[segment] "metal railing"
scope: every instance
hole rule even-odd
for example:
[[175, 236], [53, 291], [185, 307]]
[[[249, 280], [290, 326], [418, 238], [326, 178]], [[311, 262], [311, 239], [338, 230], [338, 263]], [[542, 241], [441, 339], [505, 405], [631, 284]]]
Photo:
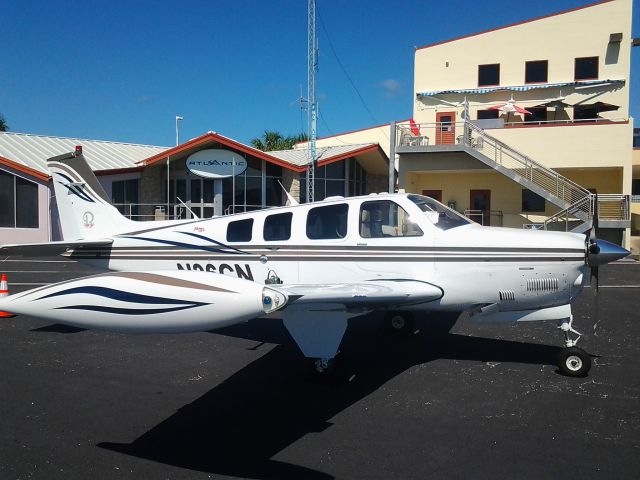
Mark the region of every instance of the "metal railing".
[[[118, 209], [124, 216], [132, 220], [139, 221], [174, 219], [181, 218], [176, 215], [166, 215], [167, 204], [149, 203], [113, 203], [112, 205]], [[176, 207], [180, 207], [180, 204], [170, 204], [171, 210], [175, 210]]]
[[164, 220], [177, 220], [190, 218], [190, 213], [187, 208], [188, 207], [194, 210], [196, 214], [200, 216], [203, 208], [213, 208], [210, 204], [198, 204], [187, 202], [185, 204], [179, 203], [171, 203], [168, 205], [170, 214], [167, 214], [167, 203], [113, 203], [112, 205], [118, 209], [124, 216], [132, 220], [139, 221]]
[[499, 165], [506, 168], [556, 198], [555, 204], [562, 208], [581, 207], [576, 212], [584, 221], [588, 221], [592, 214], [591, 203], [585, 200], [592, 194], [588, 190], [499, 140], [493, 137], [471, 122], [466, 122], [465, 126], [466, 130], [463, 136], [464, 144], [481, 153]]
[[[454, 143], [461, 143], [463, 137], [460, 133], [464, 128], [465, 121], [455, 122], [429, 122], [413, 124], [407, 123], [396, 123], [396, 145], [403, 147], [412, 147], [442, 145]], [[489, 130], [528, 127], [562, 126], [592, 124], [606, 124], [628, 122], [628, 118], [620, 118], [610, 119], [601, 118], [581, 119], [561, 119], [534, 121], [513, 121], [505, 122], [497, 118], [494, 125], [487, 123], [479, 127], [485, 131]], [[477, 126], [477, 122], [491, 122], [491, 120], [479, 120], [468, 122]], [[455, 142], [451, 140], [455, 136]]]
[[[490, 135], [486, 131], [470, 121], [443, 123], [400, 124], [396, 125], [397, 145], [401, 147], [413, 147], [430, 146], [433, 139], [439, 145], [456, 144], [471, 148], [490, 160], [513, 173], [517, 182], [519, 178], [538, 187], [554, 198], [552, 202], [563, 209], [578, 204], [588, 207], [588, 202], [583, 202], [591, 193], [581, 186]], [[592, 214], [592, 210], [586, 210], [578, 214], [586, 221], [590, 221]]]
[[[571, 225], [584, 222], [576, 214], [576, 212], [582, 212], [587, 210], [593, 213], [594, 209], [595, 194], [594, 196], [590, 192], [589, 195], [577, 203], [559, 211], [545, 220], [541, 225], [543, 230], [560, 230], [567, 231], [571, 230]], [[584, 205], [586, 203], [590, 204], [588, 206]]]
[[[597, 198], [597, 205], [598, 221], [609, 221], [630, 222], [631, 218], [630, 204], [632, 200], [631, 195], [619, 194], [591, 194], [589, 199], [584, 200], [591, 202], [591, 210], [595, 212], [595, 202]], [[549, 230], [560, 230], [569, 231], [572, 224], [580, 223], [582, 220], [575, 213], [582, 210], [579, 205], [573, 205], [558, 212], [545, 220], [542, 224], [543, 228]]]
[[627, 122], [628, 118], [619, 117], [611, 119], [598, 117], [599, 118], [581, 119], [559, 119], [535, 121], [513, 121], [504, 123], [504, 128], [526, 126], [538, 126], [561, 125], [590, 124], [596, 124], [619, 123]]
[[[595, 207], [595, 195], [583, 187], [492, 136], [472, 121], [463, 122], [444, 122], [396, 125], [396, 142], [399, 147], [415, 147], [430, 146], [432, 142], [439, 146], [448, 144], [462, 145], [480, 153], [497, 165], [510, 171], [514, 179], [526, 187], [535, 186], [547, 193], [551, 202], [562, 209], [542, 223], [528, 224], [522, 228], [545, 228], [562, 223], [567, 231], [572, 224], [591, 224]], [[640, 202], [640, 196], [612, 194], [598, 196], [598, 216], [600, 220], [630, 221], [630, 202]], [[580, 120], [557, 120], [533, 122], [512, 122], [503, 126], [562, 124], [607, 123], [627, 121], [627, 119], [610, 119], [597, 118]], [[473, 216], [478, 213], [469, 213]]]
[[476, 210], [468, 209], [463, 212], [465, 216], [477, 223], [482, 225], [501, 226], [503, 225], [503, 212], [500, 210], [491, 210], [487, 213], [486, 211], [480, 210]]
[[610, 220], [615, 221], [630, 221], [630, 206], [631, 200], [630, 195], [618, 194], [597, 194], [598, 208], [597, 207], [598, 219], [606, 221]]
[[241, 213], [249, 211], [259, 210], [267, 207], [261, 205], [241, 204], [236, 204], [230, 205], [224, 210], [224, 215], [228, 215], [237, 213]]

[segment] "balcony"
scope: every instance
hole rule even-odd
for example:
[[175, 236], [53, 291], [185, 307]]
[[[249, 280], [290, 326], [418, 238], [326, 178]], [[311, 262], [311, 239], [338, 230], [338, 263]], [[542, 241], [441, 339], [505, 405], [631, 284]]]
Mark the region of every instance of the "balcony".
[[[460, 151], [464, 151], [464, 121], [449, 123], [423, 123], [410, 125], [408, 122], [396, 124], [396, 153], [414, 153]], [[592, 118], [577, 120], [559, 120], [516, 122], [506, 122], [502, 119], [474, 120], [473, 124], [490, 133], [499, 136], [501, 131], [517, 133], [513, 130], [536, 128], [534, 129], [560, 127], [595, 127], [610, 125], [628, 124], [628, 119], [621, 118], [615, 119]], [[589, 136], [588, 132], [580, 131], [579, 135]], [[558, 135], [564, 137], [564, 133]]]

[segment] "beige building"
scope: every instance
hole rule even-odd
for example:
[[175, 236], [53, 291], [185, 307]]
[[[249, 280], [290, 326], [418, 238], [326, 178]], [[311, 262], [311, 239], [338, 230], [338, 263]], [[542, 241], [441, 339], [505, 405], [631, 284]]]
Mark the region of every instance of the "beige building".
[[632, 187], [633, 201], [631, 205], [631, 209], [632, 213], [631, 218], [631, 247], [633, 252], [637, 255], [640, 251], [640, 128], [634, 128], [633, 147], [633, 158], [632, 162], [633, 174]]
[[352, 141], [383, 141], [387, 131], [391, 142], [387, 151], [398, 167], [397, 189], [434, 196], [483, 224], [523, 228], [541, 228], [586, 231], [597, 211], [601, 236], [629, 246], [631, 242], [631, 208], [632, 178], [640, 178], [640, 171], [633, 170], [633, 120], [629, 115], [629, 91], [632, 0], [605, 0], [578, 8], [422, 47], [415, 49], [413, 115], [412, 120], [395, 122], [389, 129], [380, 126], [320, 140], [319, 145], [336, 144]]

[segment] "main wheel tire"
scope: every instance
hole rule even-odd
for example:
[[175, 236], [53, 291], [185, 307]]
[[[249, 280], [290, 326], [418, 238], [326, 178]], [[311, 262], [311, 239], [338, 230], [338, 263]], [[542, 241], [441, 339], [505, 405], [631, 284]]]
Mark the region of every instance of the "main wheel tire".
[[408, 312], [400, 311], [394, 311], [388, 312], [385, 316], [385, 330], [396, 333], [408, 333], [413, 331], [414, 327], [414, 319], [412, 314]]
[[322, 377], [327, 377], [332, 375], [335, 371], [336, 365], [335, 358], [329, 359], [325, 361], [321, 359], [317, 358], [311, 358], [309, 364], [310, 362], [311, 371], [315, 376]]
[[558, 366], [562, 374], [572, 377], [583, 377], [587, 375], [591, 367], [591, 357], [587, 352], [580, 348], [576, 347], [569, 347], [561, 350], [561, 351], [558, 357]]

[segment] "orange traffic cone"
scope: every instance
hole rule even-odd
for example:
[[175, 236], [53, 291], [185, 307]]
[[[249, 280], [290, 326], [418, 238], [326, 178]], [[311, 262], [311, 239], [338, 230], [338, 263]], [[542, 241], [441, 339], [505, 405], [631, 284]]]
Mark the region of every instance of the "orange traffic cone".
[[[9, 295], [8, 285], [7, 278], [6, 274], [3, 273], [0, 277], [0, 297], [5, 297]], [[14, 314], [7, 312], [0, 311], [0, 318], [11, 318], [15, 316]]]

